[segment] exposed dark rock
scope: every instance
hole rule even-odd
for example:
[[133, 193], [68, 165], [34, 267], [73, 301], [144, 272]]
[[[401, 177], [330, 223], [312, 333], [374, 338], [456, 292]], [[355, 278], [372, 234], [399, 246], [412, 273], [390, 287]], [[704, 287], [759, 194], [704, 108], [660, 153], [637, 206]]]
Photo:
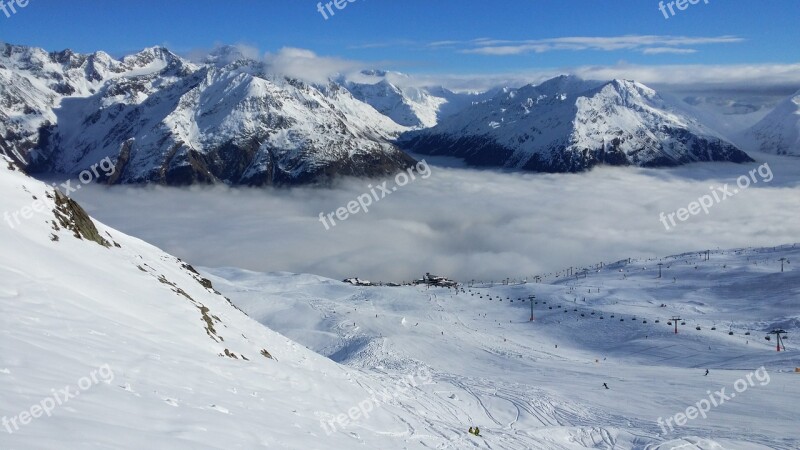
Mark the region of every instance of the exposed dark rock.
[[61, 228], [71, 230], [76, 238], [80, 239], [84, 239], [95, 242], [104, 247], [110, 247], [111, 245], [107, 240], [102, 237], [91, 219], [78, 203], [67, 197], [59, 191], [55, 189], [55, 203], [56, 207], [54, 211], [57, 220]]

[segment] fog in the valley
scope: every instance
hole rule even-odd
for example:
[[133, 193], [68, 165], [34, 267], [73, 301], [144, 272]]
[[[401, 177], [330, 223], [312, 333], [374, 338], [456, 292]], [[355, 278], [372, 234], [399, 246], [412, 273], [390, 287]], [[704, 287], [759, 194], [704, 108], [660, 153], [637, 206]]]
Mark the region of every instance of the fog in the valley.
[[[213, 187], [178, 188], [85, 186], [74, 197], [96, 218], [120, 230], [143, 239], [195, 265], [210, 267], [233, 266], [260, 271], [282, 271], [312, 273], [339, 279], [354, 276], [376, 281], [405, 281], [432, 272], [461, 280], [523, 278], [572, 266], [581, 266], [633, 257], [657, 257], [689, 251], [746, 246], [767, 246], [800, 241], [800, 223], [796, 220], [800, 197], [800, 168], [800, 159], [754, 154], [757, 163], [741, 165], [724, 163], [692, 165], [676, 169], [600, 168], [581, 174], [529, 174], [462, 168], [429, 158], [430, 176], [420, 177], [370, 205], [368, 214], [360, 211], [326, 230], [319, 213], [330, 214], [385, 182], [394, 187], [393, 176], [383, 180], [343, 180], [333, 189], [310, 188], [272, 189]], [[715, 191], [724, 199], [682, 222], [675, 216], [676, 227], [659, 219]], [[762, 166], [753, 176], [759, 182], [728, 197], [720, 190], [726, 182], [732, 195], [738, 177]]]

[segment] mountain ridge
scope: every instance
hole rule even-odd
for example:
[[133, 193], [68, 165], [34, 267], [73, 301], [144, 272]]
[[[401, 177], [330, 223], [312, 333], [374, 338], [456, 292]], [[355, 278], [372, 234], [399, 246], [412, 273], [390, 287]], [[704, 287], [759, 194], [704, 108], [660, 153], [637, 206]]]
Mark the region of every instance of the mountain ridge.
[[599, 164], [644, 166], [649, 167], [671, 166], [700, 161], [748, 162], [753, 160], [734, 145], [690, 116], [676, 112], [651, 88], [631, 80], [589, 81], [573, 76], [560, 76], [536, 86], [527, 85], [517, 89], [506, 89], [489, 101], [471, 106], [430, 129], [405, 133], [398, 142], [402, 148], [419, 153], [462, 157], [470, 164], [481, 166], [494, 166], [546, 172], [580, 172]]
[[404, 129], [336, 85], [315, 86], [265, 73], [263, 64], [253, 60], [233, 58], [227, 65], [193, 64], [159, 46], [116, 60], [103, 53], [81, 55], [68, 51], [48, 53], [40, 49], [6, 45], [0, 55], [0, 75], [6, 83], [0, 92], [0, 115], [7, 124], [0, 129], [0, 149], [34, 172], [73, 174], [106, 157], [111, 157], [120, 168], [112, 183], [156, 183], [178, 185], [201, 183], [222, 183], [238, 185], [286, 185], [324, 182], [334, 176], [385, 176], [407, 168], [416, 162], [388, 141]]
[[[491, 90], [481, 94], [456, 93], [443, 87], [416, 87], [406, 74], [368, 69], [352, 79], [341, 75], [323, 84], [309, 83], [273, 72], [269, 64], [234, 46], [221, 47], [193, 63], [158, 45], [116, 60], [103, 51], [83, 55], [70, 51], [50, 52], [37, 48], [2, 43], [0, 50], [0, 150], [21, 164], [28, 172], [73, 175], [107, 157], [117, 164], [116, 174], [98, 181], [113, 184], [153, 183], [170, 185], [221, 184], [250, 186], [324, 184], [339, 176], [386, 177], [416, 163], [407, 153], [456, 156], [475, 166], [498, 166], [517, 170], [547, 172], [580, 172], [601, 164], [664, 167], [704, 161], [752, 162], [743, 148], [752, 149], [743, 139], [729, 139], [702, 122], [710, 119], [638, 82], [629, 80], [589, 81], [566, 74], [535, 85]], [[785, 135], [765, 125], [759, 136], [779, 135], [756, 149], [781, 152]], [[779, 114], [777, 108], [762, 124]]]
[[800, 156], [800, 90], [795, 93], [780, 103], [760, 121], [744, 132], [741, 139], [748, 145], [758, 151], [782, 155]]

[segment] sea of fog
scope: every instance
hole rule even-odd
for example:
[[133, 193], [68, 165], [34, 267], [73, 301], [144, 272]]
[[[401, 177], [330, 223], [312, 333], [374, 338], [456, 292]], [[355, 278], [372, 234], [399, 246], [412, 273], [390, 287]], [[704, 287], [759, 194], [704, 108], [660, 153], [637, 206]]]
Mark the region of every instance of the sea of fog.
[[[210, 267], [230, 266], [266, 272], [281, 271], [316, 274], [339, 279], [354, 276], [374, 281], [406, 281], [430, 272], [463, 280], [519, 279], [572, 266], [582, 266], [632, 257], [654, 257], [705, 249], [775, 245], [800, 241], [800, 158], [752, 154], [758, 162], [750, 164], [697, 164], [671, 169], [601, 167], [582, 174], [533, 174], [463, 168], [447, 159], [427, 158], [428, 171], [398, 187], [395, 177], [377, 180], [350, 179], [339, 181], [333, 189], [303, 188], [290, 189], [210, 187], [174, 188], [87, 185], [72, 195], [96, 218], [124, 232], [143, 239], [195, 265]], [[372, 204], [341, 221], [334, 213], [370, 196]], [[695, 215], [683, 212], [683, 222], [675, 212], [708, 195], [702, 202], [713, 204]], [[750, 178], [750, 186], [741, 190], [736, 182], [741, 175]]]

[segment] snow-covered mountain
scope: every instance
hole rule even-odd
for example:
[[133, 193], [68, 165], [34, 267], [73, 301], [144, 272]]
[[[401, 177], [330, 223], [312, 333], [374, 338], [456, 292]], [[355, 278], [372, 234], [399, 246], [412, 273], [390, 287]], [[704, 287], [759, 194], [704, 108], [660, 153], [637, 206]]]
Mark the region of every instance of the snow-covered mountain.
[[749, 157], [687, 110], [675, 105], [644, 85], [631, 81], [596, 82], [563, 75], [540, 85], [481, 93], [456, 93], [441, 87], [420, 87], [405, 74], [373, 70], [352, 79], [340, 77], [318, 86], [275, 74], [266, 62], [250, 57], [236, 47], [221, 47], [194, 64], [158, 46], [118, 60], [102, 52], [86, 55], [4, 44], [0, 51], [0, 150], [30, 171], [74, 175], [109, 157], [117, 165], [114, 175], [100, 180], [111, 183], [158, 183], [178, 185], [219, 182], [236, 185], [285, 185], [320, 182], [341, 175], [376, 176], [391, 174], [415, 162], [393, 143], [419, 153], [463, 157], [468, 163], [553, 172], [583, 171], [597, 164], [668, 166], [697, 161], [750, 161]]
[[412, 85], [409, 76], [401, 73], [376, 70], [370, 70], [361, 72], [362, 77], [370, 78], [372, 82], [357, 82], [343, 78], [339, 81], [356, 98], [372, 106], [382, 114], [388, 117], [398, 124], [410, 128], [421, 129], [433, 127], [441, 120], [460, 111], [469, 105], [487, 100], [494, 95], [494, 90], [483, 93], [457, 93], [440, 86], [417, 87]]
[[793, 95], [777, 105], [775, 109], [743, 134], [742, 142], [758, 151], [775, 154], [800, 156], [800, 90]]
[[257, 185], [315, 182], [337, 175], [375, 176], [392, 173], [413, 163], [412, 159], [387, 141], [405, 129], [335, 84], [315, 86], [267, 73], [262, 62], [243, 58], [223, 48], [201, 64], [192, 64], [158, 46], [117, 61], [104, 53], [80, 55], [71, 52], [49, 53], [37, 48], [4, 45], [0, 54], [0, 116], [3, 120], [0, 149], [34, 171], [74, 174], [109, 156], [118, 168], [110, 182], [123, 183], [153, 182], [172, 184], [204, 182]]
[[436, 125], [438, 118], [438, 112], [441, 105], [447, 102], [446, 98], [432, 96], [423, 89], [415, 88], [400, 88], [385, 78], [373, 84], [344, 81], [343, 84], [353, 96], [361, 101], [369, 104], [382, 114], [388, 117], [398, 124], [412, 128], [427, 128]]
[[547, 172], [567, 172], [582, 171], [598, 164], [651, 166], [671, 166], [698, 161], [751, 161], [749, 156], [695, 118], [673, 107], [655, 91], [637, 82], [624, 80], [604, 82], [583, 80], [573, 76], [560, 76], [536, 86], [528, 85], [518, 89], [507, 89], [488, 101], [475, 104], [444, 120], [431, 129], [407, 132], [399, 141], [402, 147], [420, 153], [461, 157], [472, 165], [497, 166]]

